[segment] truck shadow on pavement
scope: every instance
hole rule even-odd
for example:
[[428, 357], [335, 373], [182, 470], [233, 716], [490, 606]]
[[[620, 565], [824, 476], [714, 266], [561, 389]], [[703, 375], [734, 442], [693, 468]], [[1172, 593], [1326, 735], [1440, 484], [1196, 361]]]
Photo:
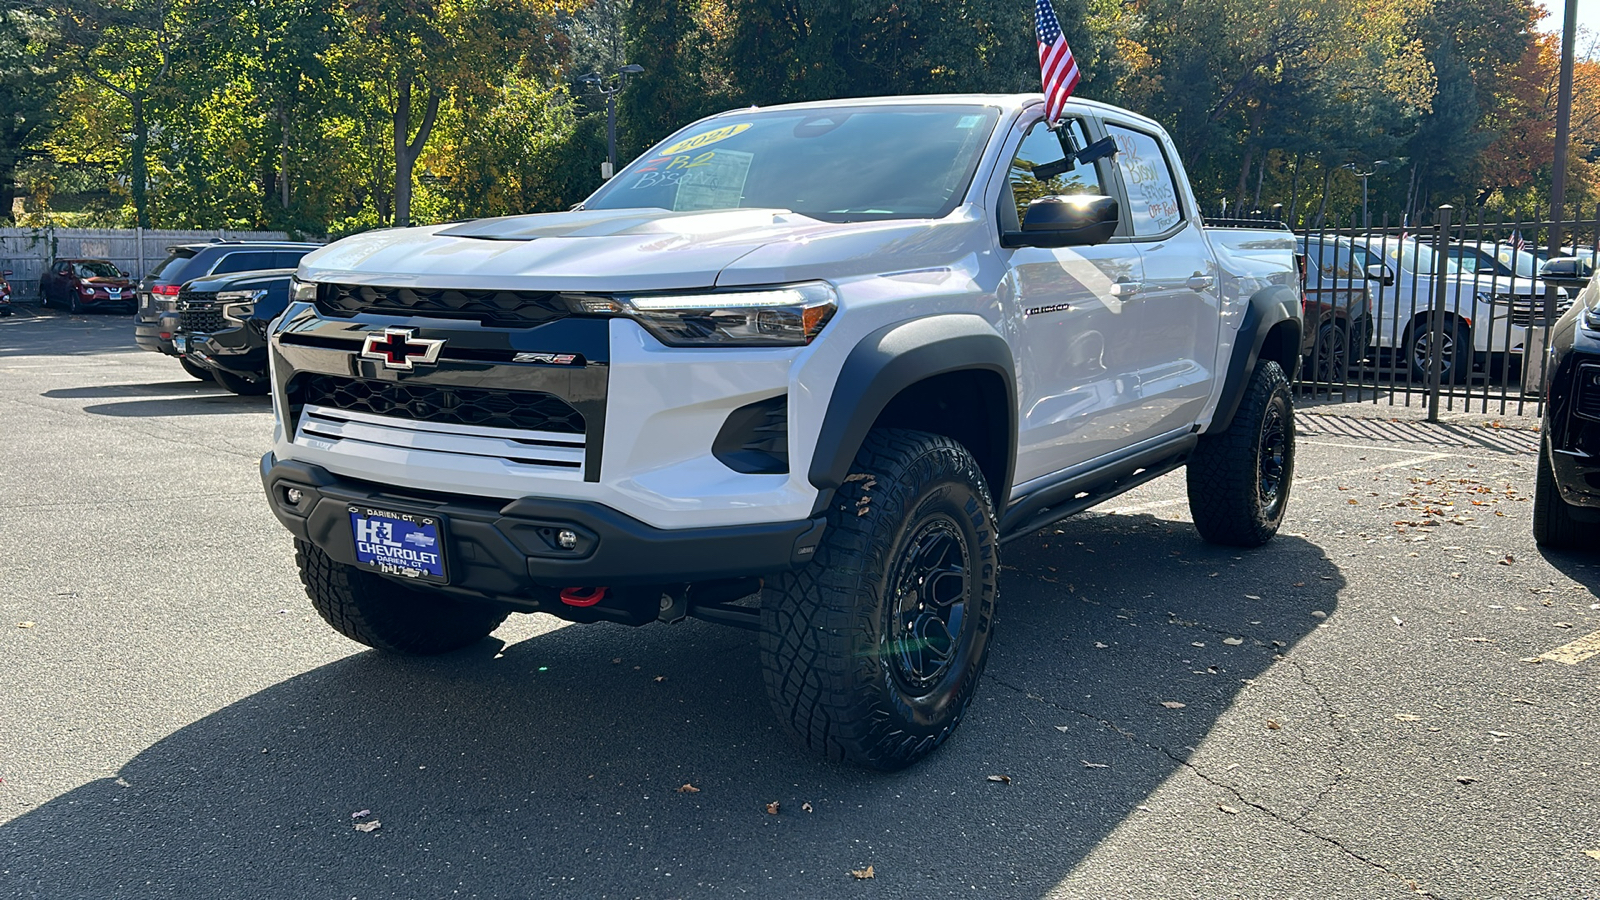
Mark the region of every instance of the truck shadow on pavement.
[[[167, 736], [109, 776], [69, 792], [0, 826], [0, 894], [45, 897], [689, 897], [749, 892], [781, 897], [1045, 896], [1170, 777], [1190, 774], [1185, 759], [1240, 702], [1240, 694], [1334, 609], [1345, 580], [1319, 547], [1287, 535], [1262, 550], [1242, 552], [1202, 544], [1189, 525], [1141, 516], [1089, 514], [1006, 546], [999, 630], [980, 694], [961, 729], [934, 756], [906, 773], [873, 774], [824, 763], [790, 745], [766, 704], [754, 635], [695, 622], [669, 627], [568, 626], [506, 646], [495, 639], [449, 657], [407, 661], [362, 651], [262, 690]], [[858, 883], [849, 872], [869, 865], [877, 877]], [[1280, 748], [1286, 759], [1307, 756], [1302, 746]], [[1193, 809], [1197, 828], [1217, 806]]]

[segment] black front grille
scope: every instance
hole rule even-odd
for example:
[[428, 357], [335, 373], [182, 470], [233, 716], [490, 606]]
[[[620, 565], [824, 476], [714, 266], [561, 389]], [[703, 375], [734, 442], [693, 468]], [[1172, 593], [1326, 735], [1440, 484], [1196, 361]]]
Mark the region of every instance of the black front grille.
[[511, 327], [524, 327], [542, 324], [568, 315], [568, 310], [556, 293], [525, 291], [400, 288], [359, 285], [325, 284], [320, 287], [317, 304], [321, 311], [329, 315], [347, 317], [360, 313], [405, 316], [424, 316], [476, 320], [484, 324]]
[[345, 411], [362, 412], [429, 422], [585, 435], [584, 416], [560, 397], [543, 392], [482, 389], [408, 382], [399, 383], [303, 373], [294, 379], [289, 390], [292, 403], [334, 407]]
[[180, 317], [179, 331], [183, 333], [198, 333], [205, 334], [219, 331], [227, 327], [217, 303], [217, 292], [183, 290], [179, 294], [175, 305]]

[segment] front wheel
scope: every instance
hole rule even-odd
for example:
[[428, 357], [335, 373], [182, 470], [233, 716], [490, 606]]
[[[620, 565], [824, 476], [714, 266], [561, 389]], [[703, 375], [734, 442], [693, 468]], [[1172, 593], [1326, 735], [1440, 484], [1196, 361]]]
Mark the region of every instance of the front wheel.
[[1243, 547], [1262, 546], [1276, 534], [1283, 521], [1292, 482], [1294, 462], [1294, 422], [1290, 388], [1280, 365], [1267, 359], [1257, 365], [1233, 419], [1224, 432], [1202, 436], [1187, 466], [1187, 487], [1192, 518], [1203, 539], [1213, 543]]
[[984, 665], [994, 624], [999, 552], [992, 502], [984, 476], [969, 452], [950, 438], [917, 431], [879, 430], [871, 432], [828, 510], [823, 538], [812, 563], [770, 581], [762, 606], [761, 656], [767, 693], [782, 723], [800, 744], [829, 758], [881, 770], [901, 770], [929, 754], [953, 733], [973, 697]]
[[197, 363], [185, 356], [180, 356], [179, 361], [184, 371], [193, 377], [200, 380], [212, 380], [212, 371], [207, 367]]
[[1590, 549], [1593, 543], [1587, 539], [1600, 529], [1594, 524], [1579, 521], [1573, 514], [1573, 507], [1564, 500], [1555, 479], [1548, 448], [1541, 442], [1537, 466], [1532, 515], [1532, 530], [1537, 545], [1552, 549]]
[[441, 593], [414, 587], [334, 560], [312, 543], [295, 539], [296, 559], [303, 585], [316, 610], [328, 624], [348, 638], [379, 650], [400, 655], [437, 655], [472, 645], [492, 633], [508, 616], [506, 609], [462, 602]]
[[[1473, 367], [1474, 352], [1470, 328], [1464, 323], [1450, 319], [1437, 334], [1439, 341], [1440, 385], [1466, 384]], [[1409, 331], [1405, 342], [1413, 383], [1428, 383], [1430, 360], [1435, 331], [1430, 322], [1416, 323]]]

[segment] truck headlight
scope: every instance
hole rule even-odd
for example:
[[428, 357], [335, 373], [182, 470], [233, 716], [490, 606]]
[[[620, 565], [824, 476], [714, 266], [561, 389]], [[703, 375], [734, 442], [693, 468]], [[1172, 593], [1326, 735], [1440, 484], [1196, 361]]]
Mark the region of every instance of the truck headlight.
[[314, 282], [301, 281], [297, 278], [291, 278], [289, 296], [290, 302], [314, 302], [317, 298], [318, 285]]
[[822, 330], [838, 306], [835, 290], [825, 282], [807, 282], [768, 288], [676, 294], [625, 295], [612, 298], [583, 298], [576, 301], [580, 312], [608, 312], [632, 317], [664, 344], [679, 347], [735, 347], [806, 346]]
[[224, 318], [238, 324], [243, 324], [253, 315], [256, 304], [266, 298], [267, 290], [236, 290], [219, 292], [217, 298]]

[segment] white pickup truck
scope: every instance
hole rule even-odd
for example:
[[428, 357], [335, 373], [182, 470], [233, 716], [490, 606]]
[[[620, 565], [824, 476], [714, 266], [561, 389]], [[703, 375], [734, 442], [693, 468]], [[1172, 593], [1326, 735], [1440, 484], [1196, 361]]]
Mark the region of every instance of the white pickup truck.
[[1239, 547], [1266, 543], [1284, 518], [1294, 462], [1293, 412], [1285, 373], [1296, 370], [1302, 345], [1298, 280], [1231, 271], [1213, 251], [1172, 141], [1155, 122], [1112, 106], [1073, 101], [1059, 130], [1046, 127], [1040, 97], [963, 95], [859, 99], [732, 111], [697, 122], [650, 149], [573, 211], [360, 234], [306, 256], [270, 340], [277, 442], [260, 467], [272, 511], [294, 535], [302, 578], [315, 608], [344, 635], [390, 653], [441, 653], [483, 639], [513, 611], [638, 625], [693, 616], [758, 630], [767, 691], [779, 716], [800, 743], [830, 757], [884, 770], [905, 767], [935, 749], [956, 727], [974, 694], [994, 632], [1002, 545], [1187, 463], [1191, 511], [1202, 538]]

